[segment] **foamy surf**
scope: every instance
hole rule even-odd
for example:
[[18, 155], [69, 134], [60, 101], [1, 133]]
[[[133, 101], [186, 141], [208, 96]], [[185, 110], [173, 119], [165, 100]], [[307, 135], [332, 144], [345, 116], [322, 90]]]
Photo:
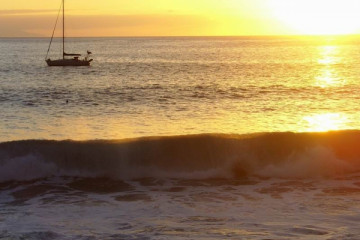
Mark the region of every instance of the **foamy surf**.
[[359, 174], [354, 174], [334, 179], [268, 179], [252, 177], [245, 179], [163, 179], [147, 178], [123, 181], [105, 178], [58, 177], [22, 182], [9, 182], [0, 184], [0, 239], [52, 239], [56, 240], [101, 239], [113, 240], [154, 239], [224, 239], [228, 238], [269, 239], [357, 239], [360, 233], [358, 226], [360, 209], [357, 203], [360, 192]]
[[144, 138], [123, 140], [62, 141], [32, 140], [0, 143], [0, 239], [52, 239], [56, 240], [101, 239], [115, 240], [152, 239], [213, 239], [236, 238], [263, 239], [357, 239], [359, 235], [358, 224], [360, 212], [358, 204], [360, 188], [359, 155], [360, 131], [341, 131], [325, 133], [269, 133], [246, 135], [229, 135], [215, 134]]

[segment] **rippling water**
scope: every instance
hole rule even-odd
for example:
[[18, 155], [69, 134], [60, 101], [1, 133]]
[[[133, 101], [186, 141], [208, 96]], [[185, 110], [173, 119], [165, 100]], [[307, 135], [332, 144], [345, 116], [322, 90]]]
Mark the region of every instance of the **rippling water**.
[[[321, 130], [359, 128], [359, 81], [360, 47], [358, 39], [345, 40], [323, 39], [312, 40], [292, 38], [119, 38], [84, 39], [69, 39], [68, 50], [73, 51], [90, 49], [94, 54], [94, 62], [90, 68], [49, 68], [44, 61], [48, 39], [1, 39], [0, 90], [1, 112], [0, 141], [37, 138], [50, 139], [118, 139], [131, 137], [204, 133], [239, 133], [281, 131], [316, 131]], [[51, 52], [56, 58], [61, 46], [55, 43]]]
[[[360, 38], [252, 37], [220, 38], [84, 38], [68, 39], [67, 52], [90, 50], [94, 53], [92, 67], [47, 67], [44, 60], [49, 39], [0, 39], [0, 239], [99, 239], [103, 240], [132, 239], [358, 239], [360, 214], [360, 111], [359, 98], [360, 82]], [[56, 58], [62, 47], [57, 39], [51, 52], [51, 58]], [[340, 130], [327, 133], [302, 133], [328, 130]]]

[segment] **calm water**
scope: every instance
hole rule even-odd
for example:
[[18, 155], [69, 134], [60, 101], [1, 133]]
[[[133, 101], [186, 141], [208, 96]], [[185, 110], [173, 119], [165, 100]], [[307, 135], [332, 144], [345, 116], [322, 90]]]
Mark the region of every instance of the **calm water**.
[[[92, 50], [94, 60], [91, 67], [47, 67], [44, 60], [49, 39], [0, 39], [0, 239], [112, 240], [125, 239], [359, 239], [360, 203], [360, 38], [343, 39], [327, 38], [269, 38], [86, 38], [68, 39], [68, 52]], [[51, 58], [57, 58], [62, 47], [57, 39], [51, 51]], [[328, 130], [341, 130], [329, 133], [308, 133]]]
[[[360, 45], [357, 39], [339, 42], [330, 39], [311, 41], [303, 39], [277, 38], [270, 39], [252, 38], [109, 38], [103, 39], [70, 39], [67, 51], [85, 50], [90, 49], [94, 54], [94, 63], [90, 68], [49, 68], [43, 60], [47, 49], [48, 39], [0, 39], [0, 90], [1, 112], [0, 141], [28, 139], [119, 139], [132, 137], [208, 133], [240, 133], [286, 131], [316, 131], [334, 129], [359, 129], [359, 107]], [[52, 48], [53, 58], [58, 57], [61, 45], [55, 43]]]

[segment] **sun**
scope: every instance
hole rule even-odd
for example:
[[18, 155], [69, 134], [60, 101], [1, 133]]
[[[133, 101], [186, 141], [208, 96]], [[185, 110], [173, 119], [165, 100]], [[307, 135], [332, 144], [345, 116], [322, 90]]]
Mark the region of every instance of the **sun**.
[[360, 28], [360, 0], [268, 0], [269, 7], [276, 18], [277, 18], [298, 34], [317, 35], [329, 35], [352, 34], [357, 33]]

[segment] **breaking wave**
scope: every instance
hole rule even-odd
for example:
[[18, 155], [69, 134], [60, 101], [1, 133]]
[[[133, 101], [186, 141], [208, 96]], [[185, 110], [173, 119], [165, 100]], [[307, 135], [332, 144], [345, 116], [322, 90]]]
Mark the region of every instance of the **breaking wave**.
[[196, 179], [219, 178], [242, 178], [250, 176], [294, 178], [321, 177], [332, 177], [352, 173], [360, 170], [360, 130], [322, 133], [270, 133], [243, 135], [210, 134], [167, 137], [153, 137], [123, 140], [60, 141], [42, 140], [31, 140], [0, 143], [0, 182], [11, 181], [19, 181], [58, 176], [91, 177], [103, 177], [122, 180], [151, 177], [156, 178], [179, 178]]

